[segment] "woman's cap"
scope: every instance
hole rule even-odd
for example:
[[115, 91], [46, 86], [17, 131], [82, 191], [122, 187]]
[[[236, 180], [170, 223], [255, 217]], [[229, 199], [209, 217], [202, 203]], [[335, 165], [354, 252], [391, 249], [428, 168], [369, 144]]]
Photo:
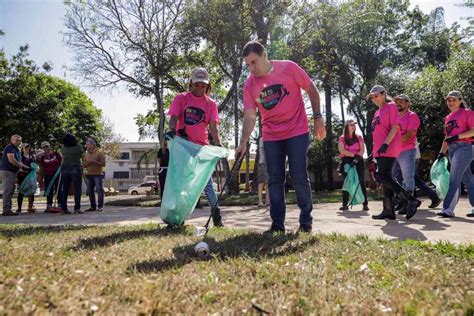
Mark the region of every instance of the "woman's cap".
[[208, 84], [209, 84], [209, 77], [208, 73], [206, 69], [201, 67], [197, 67], [199, 68], [195, 68], [192, 72], [191, 80], [193, 83], [202, 82]]
[[41, 146], [42, 148], [47, 146], [50, 147], [50, 143], [46, 141], [43, 141], [41, 144]]
[[458, 99], [462, 99], [463, 97], [461, 92], [457, 91], [452, 91], [447, 94], [446, 99], [450, 98], [451, 97], [457, 98]]
[[352, 124], [356, 124], [358, 123], [351, 119], [348, 120], [346, 120], [344, 124], [344, 126], [346, 126]]
[[383, 86], [379, 85], [375, 85], [374, 88], [373, 86], [369, 93], [366, 97], [368, 99], [374, 95], [374, 94], [379, 93], [386, 92], [386, 90]]

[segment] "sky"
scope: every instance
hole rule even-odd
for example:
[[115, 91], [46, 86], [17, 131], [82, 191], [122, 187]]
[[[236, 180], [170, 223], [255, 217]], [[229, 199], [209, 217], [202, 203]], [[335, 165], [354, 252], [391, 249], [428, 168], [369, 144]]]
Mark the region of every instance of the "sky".
[[[81, 84], [68, 69], [73, 66], [73, 53], [64, 45], [62, 34], [65, 30], [64, 19], [66, 9], [62, 0], [0, 0], [0, 29], [6, 33], [0, 40], [0, 46], [9, 57], [15, 54], [21, 45], [29, 44], [30, 58], [40, 65], [47, 61], [53, 64], [52, 74], [80, 86], [83, 91], [94, 101], [95, 106], [101, 109], [106, 117], [114, 124], [116, 132], [120, 134], [128, 141], [139, 141], [138, 131], [133, 118], [139, 113], [146, 113], [152, 106], [152, 101], [148, 99], [139, 100], [130, 94], [122, 87], [111, 93], [102, 91], [94, 91]], [[464, 0], [411, 0], [411, 7], [418, 5], [423, 12], [427, 13], [439, 6], [444, 7], [446, 22], [448, 26], [457, 21], [463, 23], [460, 19], [464, 16], [474, 16], [474, 9], [456, 6]], [[335, 106], [336, 114], [340, 113], [339, 108]]]

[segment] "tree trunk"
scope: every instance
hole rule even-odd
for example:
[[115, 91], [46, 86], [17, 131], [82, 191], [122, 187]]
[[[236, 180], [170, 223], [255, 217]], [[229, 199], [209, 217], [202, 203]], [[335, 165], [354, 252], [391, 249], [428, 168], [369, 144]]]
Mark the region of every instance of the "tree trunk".
[[[234, 142], [235, 148], [237, 148], [239, 144], [239, 121], [238, 100], [238, 89], [235, 90], [234, 101], [234, 134], [235, 132]], [[240, 171], [235, 169], [234, 173], [233, 178], [229, 186], [229, 192], [233, 194], [239, 194], [240, 188], [239, 190], [240, 178]], [[236, 157], [234, 163], [238, 163], [237, 159], [239, 159]]]
[[247, 145], [246, 158], [246, 162], [245, 179], [246, 179], [245, 192], [249, 192], [250, 190], [250, 170], [250, 143], [248, 147]]
[[332, 191], [333, 189], [333, 147], [333, 143], [332, 120], [331, 97], [332, 90], [331, 92], [331, 87], [327, 82], [324, 86], [325, 93], [326, 125], [327, 132], [326, 143], [326, 155], [325, 153], [326, 158], [327, 180], [327, 186], [328, 190]]

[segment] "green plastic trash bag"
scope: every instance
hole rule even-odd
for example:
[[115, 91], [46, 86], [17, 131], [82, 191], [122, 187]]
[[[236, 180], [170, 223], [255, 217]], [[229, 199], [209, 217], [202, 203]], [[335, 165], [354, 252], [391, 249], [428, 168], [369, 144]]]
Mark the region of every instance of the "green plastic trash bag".
[[201, 193], [205, 187], [211, 176], [219, 159], [229, 156], [228, 150], [221, 147], [211, 146], [202, 146], [188, 141], [180, 137], [175, 137], [169, 140], [169, 151], [170, 155], [168, 169], [163, 197], [161, 205], [161, 218], [166, 224], [181, 225], [185, 220], [193, 211], [197, 203]]
[[345, 178], [342, 190], [349, 192], [349, 205], [357, 205], [362, 204], [365, 200], [364, 194], [363, 194], [358, 175], [356, 167], [349, 164], [344, 164], [344, 170], [346, 174], [346, 178]]
[[33, 162], [30, 167], [31, 168], [29, 172], [21, 184], [18, 189], [20, 193], [24, 195], [25, 196], [29, 196], [34, 195], [38, 187], [37, 182], [37, 178], [38, 164]]
[[44, 196], [48, 196], [56, 180], [60, 175], [61, 170], [61, 166], [60, 166], [53, 177], [47, 188], [46, 188], [44, 192]]
[[431, 182], [436, 186], [436, 190], [437, 194], [440, 199], [444, 199], [447, 193], [449, 186], [450, 174], [447, 168], [448, 162], [447, 158], [445, 157], [436, 160], [432, 166], [430, 170]]

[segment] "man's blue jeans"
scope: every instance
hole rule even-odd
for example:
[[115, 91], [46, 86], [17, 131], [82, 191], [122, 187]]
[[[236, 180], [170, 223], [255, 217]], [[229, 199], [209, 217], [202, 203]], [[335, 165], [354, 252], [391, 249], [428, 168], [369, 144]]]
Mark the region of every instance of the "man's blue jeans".
[[309, 134], [307, 133], [289, 139], [276, 141], [264, 141], [264, 148], [269, 178], [268, 183], [270, 202], [270, 213], [272, 221], [272, 228], [285, 230], [285, 224], [284, 226], [286, 211], [284, 186], [285, 182], [285, 162], [287, 156], [288, 158], [290, 174], [292, 178], [296, 193], [297, 203], [301, 211], [299, 220], [301, 227], [311, 227], [312, 223], [312, 200], [311, 189], [307, 169], [307, 153], [310, 142]]
[[102, 209], [104, 204], [104, 197], [103, 180], [103, 176], [101, 175], [88, 175], [86, 176], [87, 180], [87, 190], [89, 197], [91, 209], [97, 209], [97, 207], [94, 189], [97, 191], [98, 207], [100, 209]]
[[65, 211], [67, 210], [67, 199], [71, 183], [73, 184], [74, 190], [74, 200], [75, 204], [74, 206], [74, 210], [80, 210], [81, 205], [80, 203], [82, 191], [82, 169], [80, 165], [67, 164], [63, 164], [61, 168], [61, 178], [60, 201], [62, 210]]
[[460, 192], [461, 182], [463, 182], [467, 187], [467, 189], [471, 206], [474, 206], [474, 181], [470, 166], [473, 155], [471, 143], [467, 143], [457, 142], [449, 145], [448, 149], [449, 155], [449, 159], [451, 164], [449, 188], [443, 203], [443, 212], [450, 214], [454, 214], [454, 210], [457, 204]]
[[415, 188], [415, 182], [416, 160], [416, 149], [410, 149], [401, 152], [399, 156], [395, 162], [392, 169], [392, 175], [395, 179], [401, 183], [399, 179], [402, 179], [403, 186], [408, 192], [413, 192]]
[[204, 189], [204, 192], [207, 198], [211, 208], [214, 208], [218, 206], [217, 203], [217, 196], [213, 186], [213, 184], [212, 175], [211, 177], [206, 185]]

